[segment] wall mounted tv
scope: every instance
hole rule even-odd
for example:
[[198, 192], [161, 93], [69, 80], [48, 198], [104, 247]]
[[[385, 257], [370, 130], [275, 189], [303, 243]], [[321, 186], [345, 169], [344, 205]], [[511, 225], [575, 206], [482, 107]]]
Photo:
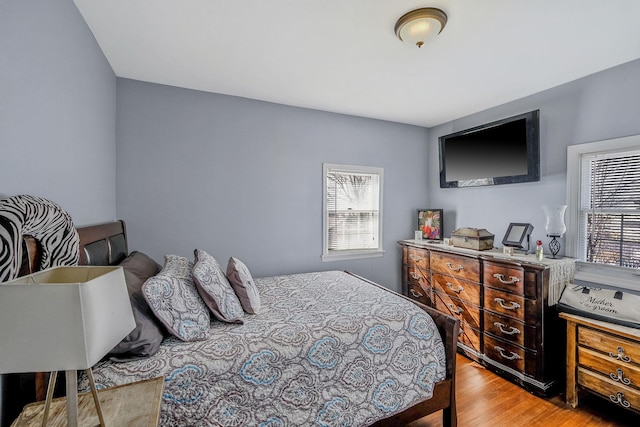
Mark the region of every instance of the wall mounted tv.
[[539, 118], [539, 109], [530, 112], [451, 134], [439, 137], [440, 169], [440, 188], [448, 188], [495, 185], [540, 181]]

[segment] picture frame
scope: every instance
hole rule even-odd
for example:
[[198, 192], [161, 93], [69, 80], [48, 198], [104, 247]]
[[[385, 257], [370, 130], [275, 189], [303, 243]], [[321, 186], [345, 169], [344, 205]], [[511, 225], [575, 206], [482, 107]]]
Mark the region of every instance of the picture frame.
[[502, 241], [503, 246], [512, 247], [519, 249], [523, 249], [528, 252], [530, 249], [530, 235], [533, 230], [533, 225], [526, 223], [510, 223], [505, 235]]
[[422, 236], [423, 240], [434, 240], [441, 241], [443, 238], [443, 209], [417, 209], [417, 230], [422, 232]]

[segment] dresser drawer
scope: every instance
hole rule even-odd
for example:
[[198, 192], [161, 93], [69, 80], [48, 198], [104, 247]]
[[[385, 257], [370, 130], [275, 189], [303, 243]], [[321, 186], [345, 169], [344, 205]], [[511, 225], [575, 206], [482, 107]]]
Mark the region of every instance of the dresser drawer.
[[628, 340], [615, 335], [607, 334], [585, 327], [580, 326], [578, 329], [578, 344], [584, 347], [588, 347], [596, 350], [615, 359], [622, 360], [629, 363], [640, 364], [640, 343]]
[[431, 281], [429, 275], [429, 271], [425, 271], [415, 266], [411, 265], [406, 266], [407, 275], [407, 279], [410, 283], [414, 284], [418, 284], [425, 288], [431, 288]]
[[432, 306], [431, 295], [431, 290], [427, 287], [426, 289], [418, 283], [413, 283], [409, 282], [407, 285], [407, 296], [419, 302], [428, 306]]
[[472, 349], [478, 353], [481, 353], [481, 332], [473, 328], [465, 321], [461, 321], [460, 326], [458, 338], [458, 342], [463, 344]]
[[472, 303], [479, 306], [480, 304], [480, 287], [478, 284], [458, 278], [437, 273], [433, 273], [431, 281], [434, 290]]
[[592, 372], [584, 368], [578, 368], [577, 380], [578, 384], [594, 392], [599, 394], [606, 399], [622, 407], [636, 410], [640, 410], [640, 394], [637, 390], [619, 383], [611, 379]]
[[451, 254], [444, 254], [433, 252], [431, 255], [431, 267], [432, 271], [454, 276], [474, 282], [479, 282], [480, 276], [480, 260]]
[[525, 363], [526, 351], [522, 348], [504, 341], [495, 339], [485, 333], [484, 338], [484, 352], [485, 356], [499, 363], [524, 374], [525, 371]]
[[461, 322], [464, 321], [472, 327], [479, 330], [481, 329], [481, 314], [482, 310], [480, 308], [469, 303], [439, 292], [433, 292], [433, 297], [436, 309], [441, 312], [452, 315], [460, 320]]
[[640, 390], [640, 367], [632, 364], [617, 360], [608, 355], [603, 354], [587, 348], [582, 347], [578, 347], [578, 363], [582, 366], [597, 372], [614, 381], [634, 388]]
[[424, 249], [404, 246], [403, 249], [403, 262], [408, 265], [413, 265], [421, 269], [426, 271], [430, 268], [429, 255], [429, 251]]
[[521, 296], [488, 288], [484, 288], [484, 307], [488, 310], [501, 314], [507, 315], [525, 322], [525, 298]]
[[524, 295], [524, 269], [520, 267], [484, 261], [484, 284], [496, 288], [508, 290], [510, 292], [520, 295]]
[[509, 317], [500, 315], [489, 311], [483, 311], [484, 323], [484, 331], [497, 337], [513, 343], [520, 346], [536, 350], [537, 345], [536, 328], [533, 326], [527, 325], [523, 322]]

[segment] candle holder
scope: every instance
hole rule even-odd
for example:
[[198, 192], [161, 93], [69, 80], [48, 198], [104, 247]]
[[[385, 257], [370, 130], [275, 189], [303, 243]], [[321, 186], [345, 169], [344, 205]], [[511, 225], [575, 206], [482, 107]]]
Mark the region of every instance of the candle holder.
[[543, 205], [543, 209], [546, 217], [545, 225], [545, 229], [547, 236], [553, 238], [549, 243], [549, 249], [552, 255], [554, 259], [560, 251], [561, 245], [557, 238], [562, 237], [566, 230], [566, 226], [564, 222], [564, 216], [567, 206], [568, 205], [559, 205], [553, 206]]

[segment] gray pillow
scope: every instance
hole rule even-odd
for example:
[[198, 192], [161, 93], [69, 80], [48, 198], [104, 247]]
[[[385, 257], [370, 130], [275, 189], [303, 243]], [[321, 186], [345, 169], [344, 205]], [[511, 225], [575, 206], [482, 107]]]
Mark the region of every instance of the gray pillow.
[[143, 253], [134, 251], [120, 263], [123, 268], [131, 305], [136, 326], [132, 332], [110, 351], [111, 359], [117, 361], [150, 356], [157, 352], [164, 337], [163, 325], [155, 317], [143, 296], [141, 290], [144, 281], [158, 273], [161, 268], [159, 264]]
[[226, 273], [226, 277], [237, 295], [243, 308], [247, 313], [254, 314], [258, 312], [261, 306], [260, 296], [254, 281], [248, 269], [244, 263], [235, 257], [231, 257], [228, 262]]
[[224, 322], [239, 323], [243, 323], [242, 319], [244, 315], [242, 307], [235, 293], [216, 259], [203, 250], [195, 249], [195, 262], [193, 270], [193, 277], [200, 295], [213, 314], [215, 318]]
[[210, 325], [210, 316], [207, 308], [197, 291], [192, 278], [193, 263], [184, 257], [173, 255], [166, 255], [164, 265], [160, 273], [148, 279], [142, 286], [142, 292], [155, 316], [159, 319], [171, 334], [184, 341], [194, 341], [208, 338]]

